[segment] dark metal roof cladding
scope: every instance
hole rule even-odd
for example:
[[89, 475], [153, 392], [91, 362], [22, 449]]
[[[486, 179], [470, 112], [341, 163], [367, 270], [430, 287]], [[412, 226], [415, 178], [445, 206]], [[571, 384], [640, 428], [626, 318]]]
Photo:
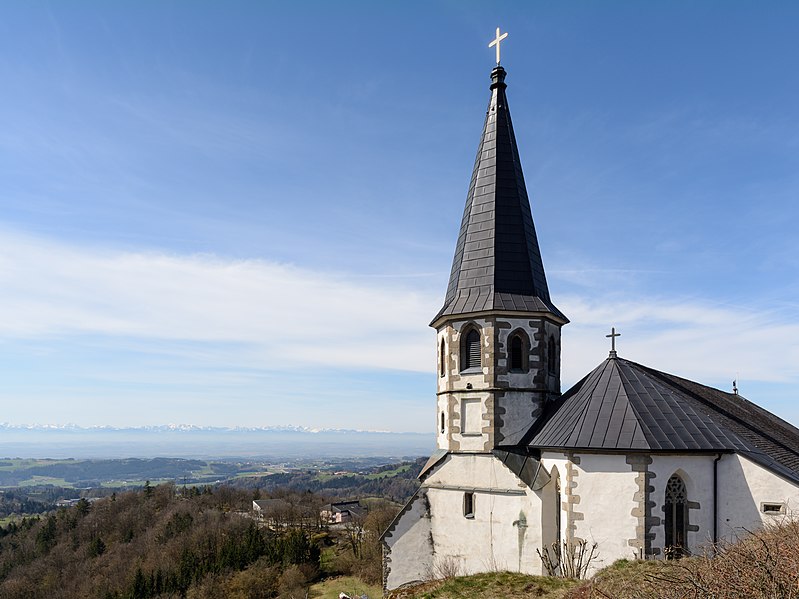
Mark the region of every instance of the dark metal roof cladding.
[[505, 70], [498, 65], [492, 72], [491, 97], [473, 171], [444, 305], [433, 322], [444, 316], [493, 310], [516, 312], [541, 312], [550, 313], [564, 322], [569, 320], [551, 302], [526, 189], [506, 96]]
[[774, 415], [739, 396], [708, 387], [619, 358], [610, 357], [559, 399], [551, 404], [544, 417], [523, 439], [521, 444], [534, 448], [561, 448], [591, 450], [615, 450], [687, 453], [694, 452], [738, 452], [791, 480], [799, 483], [799, 430]]

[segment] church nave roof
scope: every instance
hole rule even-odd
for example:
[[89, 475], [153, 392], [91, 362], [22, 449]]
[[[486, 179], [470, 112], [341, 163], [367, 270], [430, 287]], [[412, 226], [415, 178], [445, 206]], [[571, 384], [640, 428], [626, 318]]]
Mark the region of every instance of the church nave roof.
[[521, 443], [537, 448], [560, 448], [594, 450], [618, 450], [686, 453], [697, 452], [738, 452], [794, 481], [799, 483], [799, 430], [783, 420], [739, 396], [712, 388], [617, 357], [610, 357], [549, 407], [547, 415], [525, 437]]

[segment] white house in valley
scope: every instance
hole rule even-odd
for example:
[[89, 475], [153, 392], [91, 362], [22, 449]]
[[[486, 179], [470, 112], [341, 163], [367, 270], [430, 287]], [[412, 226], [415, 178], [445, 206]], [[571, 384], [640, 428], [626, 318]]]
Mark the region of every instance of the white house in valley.
[[444, 305], [430, 325], [437, 331], [438, 383], [436, 406], [437, 449], [420, 475], [421, 486], [384, 534], [384, 584], [387, 590], [427, 578], [441, 563], [467, 574], [498, 569], [537, 574], [546, 573], [540, 553], [553, 556], [553, 544], [573, 546], [582, 541], [597, 548], [589, 572], [621, 558], [669, 558], [696, 551], [799, 508], [799, 429], [734, 393], [723, 392], [619, 357], [615, 351], [563, 395], [560, 388], [561, 327], [569, 321], [550, 298], [506, 98], [505, 70], [499, 65], [491, 72], [491, 95], [467, 199]]

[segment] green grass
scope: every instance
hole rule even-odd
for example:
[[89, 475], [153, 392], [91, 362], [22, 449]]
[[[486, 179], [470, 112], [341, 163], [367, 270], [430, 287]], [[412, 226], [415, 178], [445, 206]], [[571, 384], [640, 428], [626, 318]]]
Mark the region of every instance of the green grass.
[[30, 478], [20, 482], [14, 486], [23, 488], [26, 487], [50, 485], [65, 488], [72, 488], [74, 487], [73, 483], [67, 481], [63, 478], [62, 478], [35, 475]]
[[336, 551], [335, 547], [325, 547], [321, 549], [320, 562], [320, 569], [323, 574], [335, 573], [335, 563]]
[[382, 596], [382, 587], [374, 585], [368, 585], [356, 578], [351, 576], [342, 576], [324, 580], [311, 586], [308, 595], [309, 599], [338, 599], [339, 593], [343, 592], [347, 594], [351, 597], [359, 597], [365, 593], [371, 599], [380, 599]]
[[41, 459], [22, 459], [16, 458], [14, 459], [0, 459], [0, 471], [12, 472], [17, 470], [40, 466], [44, 466], [67, 462], [71, 464], [78, 463], [74, 460]]
[[247, 478], [252, 477], [263, 476], [268, 473], [265, 471], [241, 471], [236, 474], [234, 478]]
[[478, 574], [470, 576], [456, 577], [442, 581], [434, 581], [400, 591], [396, 591], [389, 596], [395, 599], [496, 599], [517, 598], [562, 599], [569, 590], [579, 584], [578, 580], [539, 576], [534, 576], [508, 572]]
[[[682, 569], [692, 560], [700, 558], [686, 558], [678, 562], [671, 560], [634, 560], [620, 559], [596, 573], [591, 580], [582, 582], [582, 588], [577, 592], [584, 591], [581, 596], [608, 596], [616, 598], [651, 597], [651, 585], [647, 585], [645, 581], [658, 580], [662, 581], [664, 596], [675, 596], [665, 592], [670, 586], [667, 581], [675, 577], [675, 570]], [[745, 593], [734, 596], [746, 596]], [[760, 596], [753, 593], [751, 597]], [[603, 594], [599, 595], [597, 591]]]
[[361, 497], [360, 500], [361, 504], [366, 506], [369, 511], [384, 507], [392, 507], [398, 510], [402, 507], [402, 504], [380, 497], [368, 496], [370, 497]]
[[315, 476], [316, 480], [322, 482], [326, 482], [335, 479], [342, 478], [345, 476], [353, 476], [351, 475], [339, 475], [328, 473], [320, 473]]
[[12, 522], [17, 522], [21, 521], [25, 517], [33, 517], [38, 515], [36, 514], [13, 514], [0, 518], [0, 527], [4, 527], [8, 526]]
[[355, 472], [349, 472], [346, 474], [335, 474], [328, 472], [321, 472], [315, 475], [315, 479], [321, 482], [326, 482], [333, 479], [348, 477], [357, 477], [366, 480], [373, 480], [397, 476], [407, 471], [411, 468], [411, 464], [405, 464], [394, 469], [367, 474], [363, 474]]
[[388, 470], [374, 473], [366, 475], [366, 478], [371, 480], [384, 478], [396, 476], [403, 473], [407, 472], [411, 468], [411, 464], [406, 464], [396, 468], [392, 470]]

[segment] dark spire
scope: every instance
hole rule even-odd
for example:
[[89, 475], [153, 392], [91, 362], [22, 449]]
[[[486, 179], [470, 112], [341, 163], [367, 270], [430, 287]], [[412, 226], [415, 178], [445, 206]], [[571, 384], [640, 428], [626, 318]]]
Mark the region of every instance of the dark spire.
[[444, 306], [433, 321], [448, 315], [495, 310], [522, 312], [546, 312], [565, 322], [569, 321], [551, 302], [531, 212], [506, 96], [505, 71], [500, 65], [491, 72], [491, 97], [469, 189]]

